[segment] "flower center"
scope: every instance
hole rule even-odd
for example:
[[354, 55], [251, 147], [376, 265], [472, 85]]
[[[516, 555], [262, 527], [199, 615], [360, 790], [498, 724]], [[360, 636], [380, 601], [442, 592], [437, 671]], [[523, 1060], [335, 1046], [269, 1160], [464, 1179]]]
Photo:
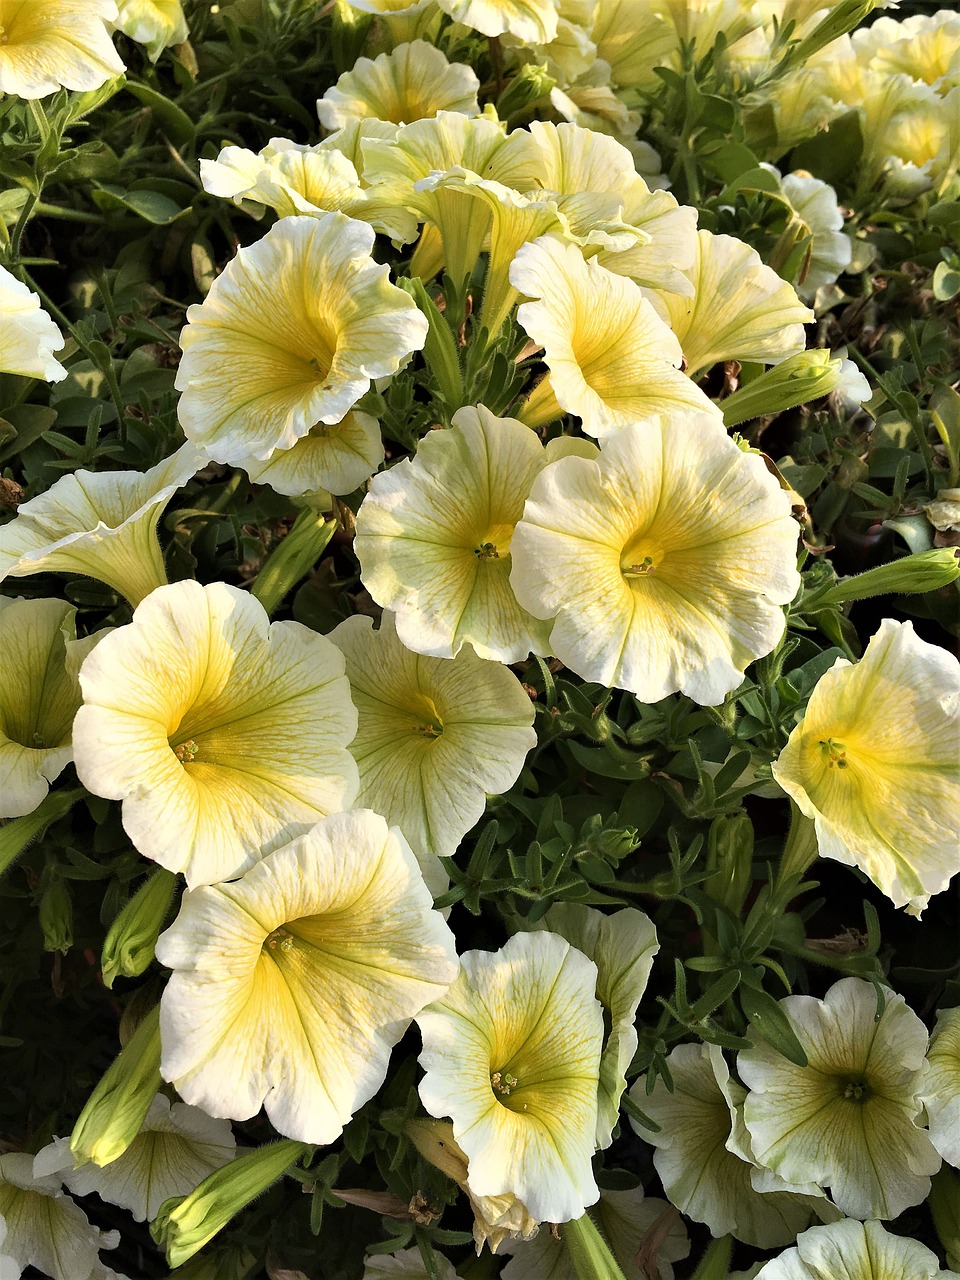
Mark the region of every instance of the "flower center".
[[846, 1082], [843, 1092], [843, 1097], [848, 1100], [858, 1102], [862, 1102], [866, 1100], [870, 1092], [867, 1082], [861, 1079], [851, 1079]]
[[285, 953], [293, 948], [295, 941], [293, 934], [282, 925], [270, 932], [261, 947], [273, 951], [279, 949]]
[[620, 572], [627, 582], [639, 581], [654, 575], [664, 557], [664, 547], [656, 540], [643, 534], [635, 536], [626, 543], [622, 549], [620, 557]]
[[504, 1097], [509, 1096], [513, 1089], [517, 1088], [519, 1084], [518, 1079], [505, 1070], [499, 1070], [492, 1073], [490, 1077], [491, 1086], [496, 1093]]
[[822, 753], [827, 762], [827, 768], [847, 769], [849, 763], [846, 757], [847, 754], [845, 744], [832, 738], [818, 741]]
[[484, 542], [479, 547], [474, 549], [474, 553], [479, 560], [499, 559], [499, 552], [495, 544], [491, 542]]
[[174, 749], [174, 753], [179, 761], [184, 764], [193, 762], [199, 751], [199, 746], [194, 740], [189, 739], [177, 745]]
[[425, 695], [419, 695], [411, 709], [415, 718], [413, 726], [413, 732], [428, 740], [436, 740], [442, 736], [444, 729], [443, 720], [435, 704], [431, 698]]

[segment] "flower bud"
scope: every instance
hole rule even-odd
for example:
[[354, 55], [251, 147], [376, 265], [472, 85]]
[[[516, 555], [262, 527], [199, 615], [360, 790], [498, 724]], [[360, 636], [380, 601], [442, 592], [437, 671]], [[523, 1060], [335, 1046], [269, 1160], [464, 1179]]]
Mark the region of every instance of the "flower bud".
[[292, 1164], [312, 1150], [309, 1144], [286, 1139], [252, 1150], [210, 1175], [188, 1196], [171, 1198], [162, 1205], [151, 1227], [152, 1238], [165, 1249], [170, 1267], [175, 1268], [193, 1256], [248, 1204], [280, 1178]]
[[833, 358], [827, 349], [812, 349], [800, 352], [771, 367], [719, 403], [727, 428], [762, 416], [780, 412], [829, 395], [841, 385], [844, 360]]
[[752, 880], [751, 867], [754, 845], [754, 829], [750, 819], [744, 812], [717, 816], [712, 822], [708, 836], [707, 865], [710, 874], [703, 887], [710, 896], [728, 908], [735, 917], [739, 915]]
[[566, 1253], [578, 1280], [625, 1280], [623, 1272], [589, 1214], [584, 1213], [579, 1219], [571, 1220], [561, 1226], [561, 1237]]
[[960, 575], [960, 561], [955, 548], [947, 547], [906, 556], [849, 578], [842, 579], [814, 596], [809, 603], [809, 609], [818, 609], [885, 594], [920, 594], [938, 589], [955, 582]]
[[50, 952], [66, 953], [72, 945], [73, 939], [72, 925], [73, 921], [72, 903], [67, 887], [58, 871], [51, 869], [43, 878], [44, 885], [39, 904], [39, 920], [43, 935], [44, 949]]
[[254, 582], [251, 593], [262, 604], [268, 615], [272, 614], [295, 584], [311, 572], [338, 526], [336, 520], [326, 518], [308, 504], [303, 506], [292, 528], [267, 557]]
[[143, 973], [154, 957], [156, 940], [168, 914], [176, 884], [176, 876], [163, 868], [157, 868], [125, 905], [112, 923], [103, 945], [101, 964], [104, 984], [110, 989], [117, 976], [134, 977]]
[[155, 1006], [142, 1022], [95, 1088], [79, 1116], [70, 1139], [70, 1147], [78, 1164], [91, 1161], [99, 1166], [106, 1165], [121, 1156], [139, 1132], [149, 1107], [161, 1085], [160, 1056], [159, 1006]]
[[528, 64], [522, 67], [518, 73], [511, 79], [497, 99], [496, 108], [498, 117], [502, 120], [506, 120], [513, 115], [528, 108], [541, 99], [548, 96], [557, 83], [544, 66]]

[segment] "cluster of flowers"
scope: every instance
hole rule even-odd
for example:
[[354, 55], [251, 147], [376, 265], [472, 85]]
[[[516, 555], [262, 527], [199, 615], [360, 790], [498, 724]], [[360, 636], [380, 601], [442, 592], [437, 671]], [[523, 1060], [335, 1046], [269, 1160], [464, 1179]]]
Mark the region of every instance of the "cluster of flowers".
[[[580, 677], [653, 703], [677, 691], [712, 707], [741, 685], [748, 665], [776, 649], [800, 583], [791, 492], [726, 429], [742, 419], [707, 394], [702, 379], [720, 361], [772, 366], [754, 382], [749, 416], [838, 387], [843, 362], [804, 349], [808, 306], [745, 242], [696, 228], [697, 212], [643, 181], [630, 150], [582, 121], [624, 119], [625, 100], [682, 41], [741, 23], [720, 3], [693, 29], [694, 6], [666, 3], [638, 27], [633, 6], [603, 1], [579, 17], [556, 3], [441, 3], [444, 14], [547, 65], [574, 120], [510, 131], [477, 101], [477, 77], [419, 38], [357, 63], [318, 104], [328, 138], [311, 147], [278, 137], [259, 153], [231, 146], [200, 169], [208, 193], [274, 210], [277, 222], [233, 259], [186, 318], [177, 384], [185, 445], [147, 473], [77, 471], [26, 503], [0, 533], [0, 579], [50, 571], [86, 574], [110, 585], [134, 607], [129, 624], [77, 640], [73, 609], [61, 601], [0, 599], [0, 816], [34, 814], [69, 761], [90, 793], [122, 804], [123, 826], [138, 851], [189, 887], [155, 954], [171, 972], [160, 1005], [131, 1040], [146, 1080], [134, 1128], [121, 1139], [93, 1112], [39, 1156], [0, 1155], [0, 1264], [83, 1280], [111, 1275], [97, 1255], [112, 1244], [62, 1191], [92, 1192], [153, 1220], [174, 1261], [191, 1255], [217, 1228], [195, 1229], [190, 1191], [236, 1155], [228, 1124], [264, 1110], [281, 1136], [276, 1176], [309, 1144], [329, 1144], [385, 1081], [391, 1051], [414, 1019], [422, 1032], [420, 1098], [432, 1119], [412, 1123], [410, 1139], [463, 1188], [474, 1210], [476, 1245], [514, 1249], [504, 1276], [556, 1274], [555, 1242], [539, 1223], [576, 1223], [600, 1197], [591, 1160], [612, 1141], [638, 1036], [635, 1021], [659, 943], [645, 914], [561, 904], [498, 950], [463, 953], [434, 900], [448, 885], [444, 865], [495, 795], [514, 784], [535, 741], [531, 699], [507, 664], [551, 655]], [[808, 1060], [802, 1068], [757, 1037], [732, 1069], [717, 1047], [682, 1044], [668, 1058], [675, 1088], [638, 1080], [631, 1094], [660, 1130], [641, 1128], [670, 1202], [698, 1222], [766, 1249], [798, 1243], [758, 1273], [766, 1280], [827, 1276], [834, 1256], [857, 1278], [882, 1255], [890, 1276], [945, 1276], [931, 1252], [879, 1225], [924, 1199], [941, 1159], [959, 1165], [960, 1016], [944, 1013], [932, 1038], [897, 994], [848, 979], [819, 999], [794, 995], [779, 1003]], [[840, 659], [819, 681], [772, 773], [812, 827], [820, 854], [860, 867], [896, 904], [918, 914], [958, 871], [960, 662], [888, 619], [855, 665]], [[355, 615], [324, 637], [293, 621], [272, 622], [261, 601], [226, 583], [168, 582], [155, 527], [172, 494], [212, 460], [317, 506], [366, 486], [353, 541], [364, 585], [383, 612], [379, 627]], [[423, 284], [445, 271], [453, 296], [485, 253], [486, 280], [470, 340], [491, 350], [512, 322], [545, 368], [507, 418], [474, 401], [435, 327], [436, 301], [395, 284], [374, 255], [376, 233], [414, 249], [408, 271]], [[120, 17], [108, 0], [42, 0], [15, 10], [0, 57], [3, 91], [41, 97], [59, 84], [85, 90], [120, 71], [105, 26]], [[423, 351], [449, 414], [409, 458], [387, 468], [379, 423], [360, 401]], [[32, 291], [2, 270], [3, 368], [35, 378], [61, 379], [61, 336]], [[43, 14], [84, 36], [53, 78], [17, 79], [18, 48], [47, 39]], [[629, 1255], [660, 1208], [605, 1193], [596, 1216]], [[425, 3], [391, 13], [410, 25], [440, 21]], [[663, 1239], [661, 1274], [687, 1247], [678, 1230]], [[537, 433], [572, 415], [584, 434]], [[163, 1080], [185, 1101], [171, 1105], [157, 1090]]]

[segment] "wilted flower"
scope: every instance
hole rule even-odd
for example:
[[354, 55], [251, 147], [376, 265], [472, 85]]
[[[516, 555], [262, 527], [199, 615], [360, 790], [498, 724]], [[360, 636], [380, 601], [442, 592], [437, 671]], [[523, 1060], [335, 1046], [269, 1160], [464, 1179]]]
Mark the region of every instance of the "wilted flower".
[[[60, 330], [46, 311], [42, 309], [39, 297], [4, 267], [0, 266], [0, 371], [41, 379], [50, 382], [59, 382], [68, 376], [68, 371], [53, 355], [65, 346]], [[2, 73], [2, 46], [0, 46], [0, 73]]]
[[807, 1056], [807, 1066], [798, 1066], [761, 1039], [738, 1055], [738, 1072], [749, 1090], [744, 1106], [744, 1118], [756, 1160], [792, 1184], [814, 1184], [830, 1191], [833, 1201], [848, 1217], [891, 1219], [924, 1199], [941, 1161], [926, 1131], [919, 1127], [923, 1108], [919, 1097], [928, 1033], [900, 995], [883, 988], [884, 1009], [877, 1020], [878, 992], [872, 983], [852, 976], [833, 984], [823, 1000], [797, 994], [778, 1001]]
[[955, 1280], [956, 1273], [941, 1270], [936, 1254], [915, 1240], [888, 1232], [878, 1221], [859, 1222], [847, 1219], [830, 1225], [812, 1227], [799, 1236], [796, 1246], [763, 1265], [755, 1280]]
[[425, 657], [411, 651], [398, 640], [394, 616], [386, 611], [376, 632], [369, 617], [352, 616], [338, 626], [328, 637], [343, 651], [360, 727], [349, 748], [360, 769], [360, 790], [355, 804], [373, 809], [401, 829], [417, 856], [429, 887], [439, 894], [446, 888], [446, 876], [436, 858], [454, 854], [462, 838], [483, 815], [487, 794], [501, 794], [516, 780], [529, 750], [536, 744], [533, 707], [516, 676], [501, 664], [481, 659], [467, 646], [452, 659]]
[[0, 819], [30, 814], [43, 800], [52, 784], [72, 758], [71, 732], [74, 715], [82, 700], [76, 673], [83, 658], [100, 636], [77, 641], [75, 637], [75, 610], [64, 602], [53, 599], [22, 600], [0, 596]]
[[421, 441], [415, 456], [375, 476], [358, 513], [355, 545], [364, 585], [378, 603], [397, 614], [397, 632], [405, 647], [430, 656], [452, 658], [469, 642], [481, 657], [510, 662], [526, 658], [531, 651], [544, 653], [548, 628], [519, 606], [510, 585], [511, 539], [533, 482], [549, 456], [535, 434], [514, 419], [500, 419], [482, 405], [458, 410], [451, 428], [429, 432]]
[[84, 663], [79, 677], [85, 700], [73, 727], [77, 774], [93, 793], [121, 801], [124, 828], [141, 853], [173, 871], [183, 871], [191, 887], [235, 876], [327, 815], [351, 805], [357, 790], [357, 768], [346, 749], [357, 723], [340, 652], [326, 639], [295, 622], [270, 622], [260, 602], [233, 586], [185, 581], [157, 590], [135, 610], [132, 622], [106, 636]]
[[47, 491], [19, 506], [16, 518], [0, 529], [0, 582], [7, 576], [22, 577], [44, 571], [86, 575], [106, 583], [135, 605], [156, 588], [168, 582], [155, 527], [163, 509], [175, 492], [201, 468], [206, 460], [203, 452], [189, 443], [145, 473], [126, 471], [89, 472], [83, 468], [58, 480]]
[[320, 120], [325, 130], [337, 130], [354, 119], [370, 117], [396, 124], [405, 124], [436, 115], [441, 111], [456, 111], [471, 117], [480, 113], [477, 97], [480, 82], [471, 67], [460, 63], [450, 63], [440, 50], [422, 40], [416, 40], [379, 55], [375, 60], [361, 56], [316, 103]]
[[696, 293], [692, 299], [663, 291], [647, 292], [679, 340], [690, 376], [694, 378], [717, 362], [730, 360], [775, 363], [805, 348], [803, 324], [813, 320], [813, 313], [801, 303], [794, 288], [761, 261], [758, 252], [737, 238], [700, 230], [697, 237], [699, 250], [696, 263], [686, 271]]
[[954, 1167], [960, 1168], [960, 1006], [940, 1011], [927, 1054], [927, 1063], [921, 1085], [920, 1095], [926, 1110], [931, 1141], [942, 1158]]
[[520, 293], [533, 300], [519, 306], [516, 319], [536, 344], [542, 346], [549, 374], [535, 389], [522, 410], [524, 420], [532, 426], [559, 416], [561, 410], [580, 416], [585, 432], [601, 437], [632, 422], [645, 413], [691, 409], [709, 412], [713, 407], [704, 393], [679, 369], [683, 356], [677, 339], [633, 280], [617, 275], [585, 257], [579, 248], [546, 236], [522, 247], [510, 268], [510, 281]]
[[0, 43], [0, 92], [34, 100], [53, 93], [60, 87], [83, 91], [94, 90], [126, 70], [110, 39], [108, 24], [118, 18], [115, 0], [5, 0], [2, 12], [3, 39]]
[[289, 449], [276, 449], [265, 462], [253, 457], [244, 459], [241, 463], [252, 481], [268, 484], [279, 493], [295, 496], [318, 491], [341, 495], [352, 493], [376, 471], [384, 460], [384, 447], [379, 422], [369, 414], [352, 410], [340, 422], [332, 424], [319, 423]]
[[[601, 1190], [600, 1199], [590, 1211], [590, 1218], [596, 1221], [616, 1261], [622, 1269], [624, 1280], [674, 1280], [673, 1263], [687, 1257], [690, 1251], [690, 1242], [682, 1222], [675, 1210], [664, 1200], [644, 1196], [642, 1185], [630, 1190]], [[578, 1276], [564, 1243], [562, 1229], [558, 1237], [545, 1228], [528, 1242], [513, 1240], [505, 1244], [503, 1251], [514, 1255], [501, 1272], [503, 1280], [578, 1280]], [[668, 1219], [669, 1225], [666, 1231], [661, 1230]]]
[[539, 932], [515, 934], [498, 953], [472, 951], [462, 955], [460, 974], [448, 993], [416, 1018], [423, 1035], [421, 1098], [430, 1115], [452, 1117], [454, 1136], [469, 1159], [469, 1183], [474, 1194], [484, 1196], [515, 1195], [537, 1221], [563, 1222], [579, 1216], [599, 1197], [591, 1166], [597, 1119], [597, 1088], [604, 1027], [600, 1004], [595, 997], [597, 966], [556, 934]]
[[558, 22], [558, 0], [438, 0], [441, 9], [452, 17], [455, 21], [491, 37], [508, 33], [517, 40], [527, 44], [547, 44], [556, 37]]
[[180, 0], [119, 0], [119, 12], [115, 26], [131, 39], [146, 46], [150, 60], [156, 62], [165, 48], [181, 44], [189, 38], [189, 29]]
[[557, 903], [542, 918], [542, 927], [557, 933], [593, 961], [598, 969], [596, 994], [606, 1013], [605, 1026], [609, 1025], [601, 1058], [598, 1099], [597, 1147], [602, 1150], [609, 1146], [619, 1119], [620, 1100], [626, 1085], [625, 1073], [639, 1045], [635, 1019], [659, 946], [654, 924], [643, 912], [630, 907], [608, 915], [578, 903]]
[[797, 532], [788, 497], [757, 455], [743, 453], [728, 436], [718, 416], [676, 412], [668, 416], [648, 416], [606, 438], [598, 460], [569, 457], [548, 466], [535, 482], [514, 536], [511, 584], [522, 604], [536, 617], [557, 617], [549, 636], [550, 651], [584, 679], [632, 691], [645, 702], [655, 702], [678, 689], [703, 705], [716, 705], [741, 682], [747, 664], [773, 649], [785, 629], [782, 607], [792, 599], [800, 585], [795, 563]]
[[858, 664], [839, 659], [817, 682], [805, 712], [773, 766], [774, 777], [815, 824], [819, 854], [859, 868], [897, 905], [917, 916], [960, 869], [960, 662], [946, 650], [918, 638], [911, 623], [884, 619]]
[[164, 1201], [172, 1197], [187, 1195], [210, 1173], [234, 1159], [236, 1145], [229, 1122], [221, 1119], [214, 1119], [198, 1108], [179, 1102], [173, 1104], [162, 1094], [157, 1094], [150, 1106], [138, 1136], [116, 1160], [101, 1167], [90, 1163], [73, 1170], [73, 1157], [62, 1174], [64, 1183], [73, 1194], [83, 1196], [95, 1193], [104, 1201], [127, 1209], [137, 1221], [154, 1219]]
[[120, 1232], [103, 1232], [89, 1222], [83, 1211], [61, 1188], [61, 1179], [57, 1174], [38, 1175], [34, 1170], [35, 1156], [25, 1153], [0, 1154], [0, 1258], [3, 1280], [17, 1280], [28, 1267], [34, 1267], [49, 1280], [110, 1280], [115, 1274], [100, 1260], [99, 1251], [115, 1249], [120, 1244]]
[[158, 940], [157, 957], [174, 970], [161, 1003], [162, 1072], [182, 1097], [213, 1115], [248, 1120], [263, 1105], [274, 1127], [284, 1135], [315, 1143], [333, 1142], [354, 1112], [377, 1092], [386, 1073], [390, 1052], [413, 1016], [445, 990], [457, 972], [454, 938], [433, 905], [412, 852], [398, 830], [370, 811], [359, 810], [325, 819], [300, 838], [262, 860], [240, 879], [187, 893], [177, 920]]
[[672, 1092], [660, 1077], [648, 1095], [645, 1076], [634, 1085], [630, 1093], [639, 1108], [661, 1128], [655, 1133], [631, 1118], [633, 1130], [654, 1147], [654, 1164], [670, 1202], [694, 1220], [706, 1223], [715, 1237], [730, 1233], [738, 1239], [765, 1249], [787, 1244], [810, 1222], [815, 1204], [814, 1196], [796, 1194], [797, 1189], [759, 1169], [742, 1139], [742, 1108], [745, 1090], [732, 1079], [721, 1050], [713, 1044], [686, 1044], [675, 1047], [667, 1059], [673, 1084]]
[[424, 345], [428, 323], [409, 296], [389, 282], [389, 268], [375, 263], [371, 255], [375, 237], [372, 227], [335, 212], [319, 217], [284, 217], [256, 244], [242, 249], [213, 284], [203, 303], [189, 308], [180, 340], [184, 352], [175, 384], [182, 391], [178, 411], [186, 436], [203, 444], [216, 460], [242, 466], [249, 457], [267, 462], [276, 449], [290, 449], [318, 423], [337, 424], [368, 389], [372, 379], [395, 373], [403, 358]]

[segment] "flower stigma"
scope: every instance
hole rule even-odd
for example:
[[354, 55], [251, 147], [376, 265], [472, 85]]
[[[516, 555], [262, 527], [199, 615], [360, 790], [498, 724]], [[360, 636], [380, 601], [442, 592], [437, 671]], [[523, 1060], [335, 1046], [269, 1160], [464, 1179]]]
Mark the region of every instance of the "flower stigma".
[[498, 1071], [492, 1073], [490, 1079], [491, 1085], [495, 1092], [503, 1096], [509, 1096], [513, 1089], [517, 1088], [519, 1083], [518, 1078], [505, 1071]]
[[199, 751], [199, 747], [194, 740], [189, 739], [174, 748], [174, 753], [179, 761], [184, 764], [193, 762]]
[[827, 759], [828, 768], [846, 769], [849, 763], [846, 757], [846, 749], [844, 744], [830, 738], [825, 740], [819, 740], [819, 745], [824, 755]]

